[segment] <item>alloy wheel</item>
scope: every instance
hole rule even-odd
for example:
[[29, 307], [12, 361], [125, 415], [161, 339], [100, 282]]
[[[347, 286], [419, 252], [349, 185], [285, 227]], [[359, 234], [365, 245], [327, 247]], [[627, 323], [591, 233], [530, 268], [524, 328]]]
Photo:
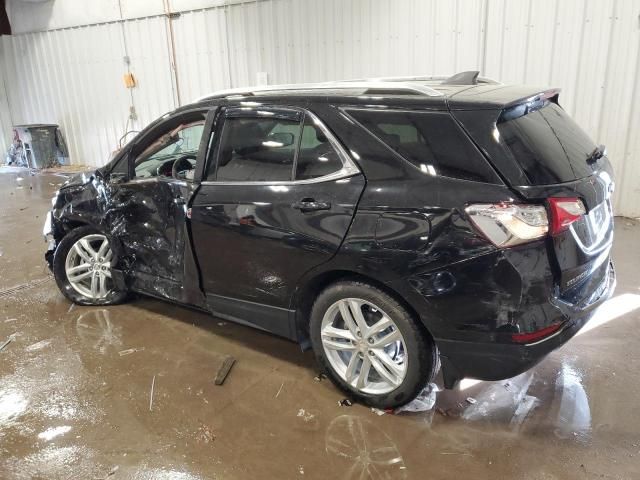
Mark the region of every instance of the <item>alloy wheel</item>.
[[321, 339], [324, 351], [332, 367], [341, 378], [353, 388], [361, 392], [371, 394], [385, 394], [392, 391], [401, 385], [406, 375], [409, 360], [405, 341], [398, 327], [391, 317], [371, 302], [357, 298], [344, 298], [331, 305], [324, 315], [321, 326]]
[[103, 299], [113, 290], [113, 283], [111, 277], [111, 262], [113, 254], [108, 239], [102, 234], [90, 234], [81, 238], [72, 246], [67, 255], [65, 263], [65, 272], [70, 285], [78, 293], [92, 300]]

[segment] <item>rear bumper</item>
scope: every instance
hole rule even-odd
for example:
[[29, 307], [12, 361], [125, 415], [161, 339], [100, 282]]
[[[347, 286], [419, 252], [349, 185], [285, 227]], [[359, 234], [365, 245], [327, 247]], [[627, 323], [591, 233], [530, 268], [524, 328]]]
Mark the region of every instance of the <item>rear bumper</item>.
[[554, 306], [560, 310], [563, 323], [561, 328], [546, 338], [529, 344], [523, 344], [488, 342], [472, 342], [456, 340], [436, 339], [441, 356], [445, 387], [452, 389], [461, 378], [474, 378], [482, 380], [499, 380], [513, 377], [533, 367], [552, 351], [560, 347], [570, 339], [593, 317], [598, 307], [612, 295], [616, 284], [615, 269], [610, 262], [607, 274], [597, 289], [594, 301], [588, 305], [575, 306], [561, 301], [554, 302]]

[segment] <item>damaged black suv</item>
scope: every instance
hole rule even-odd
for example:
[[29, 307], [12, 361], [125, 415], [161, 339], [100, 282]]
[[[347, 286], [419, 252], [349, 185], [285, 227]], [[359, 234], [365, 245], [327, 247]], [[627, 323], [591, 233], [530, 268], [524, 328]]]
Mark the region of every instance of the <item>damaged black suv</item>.
[[510, 377], [526, 370], [574, 335], [613, 291], [615, 279], [610, 257], [613, 236], [611, 167], [603, 148], [595, 145], [558, 105], [559, 90], [503, 85], [468, 72], [448, 78], [412, 78], [271, 87], [220, 92], [169, 113], [147, 127], [103, 168], [71, 179], [58, 191], [44, 229], [50, 245], [46, 257], [63, 294], [78, 305], [107, 305], [123, 301], [133, 291], [205, 310], [216, 316], [253, 326], [313, 347], [319, 362], [336, 384], [358, 400], [377, 407], [395, 407], [410, 401], [433, 377], [441, 363], [446, 388], [464, 377], [492, 380]]

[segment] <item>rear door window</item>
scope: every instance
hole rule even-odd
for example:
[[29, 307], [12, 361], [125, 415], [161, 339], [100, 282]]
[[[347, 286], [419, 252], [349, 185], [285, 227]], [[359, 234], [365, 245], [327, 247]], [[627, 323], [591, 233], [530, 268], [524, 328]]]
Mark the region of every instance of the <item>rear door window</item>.
[[498, 177], [479, 151], [448, 113], [442, 112], [388, 111], [351, 109], [346, 112], [385, 144], [427, 175], [438, 176], [489, 183], [499, 183]]
[[342, 167], [341, 159], [329, 140], [320, 127], [316, 125], [307, 114], [304, 123], [296, 169], [296, 180], [308, 180], [331, 174], [339, 171]]
[[224, 123], [218, 156], [217, 170], [215, 177], [217, 181], [250, 182], [255, 182], [292, 181], [294, 160], [302, 126], [299, 121], [276, 118], [227, 118]]
[[593, 173], [587, 161], [596, 147], [594, 143], [582, 129], [556, 103], [548, 102], [541, 108], [529, 112], [521, 105], [514, 107], [503, 112], [497, 126], [501, 140], [510, 156], [519, 164], [533, 186], [569, 182], [589, 176]]

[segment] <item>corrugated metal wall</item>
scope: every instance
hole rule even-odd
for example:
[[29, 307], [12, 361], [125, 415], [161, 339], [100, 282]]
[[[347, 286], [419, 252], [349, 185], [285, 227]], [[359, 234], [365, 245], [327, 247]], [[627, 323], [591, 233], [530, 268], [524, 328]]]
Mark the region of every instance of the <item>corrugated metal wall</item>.
[[[183, 13], [173, 21], [175, 53], [175, 79], [170, 52], [171, 44], [167, 19], [155, 17], [2, 38], [0, 64], [10, 99], [10, 115], [0, 113], [0, 122], [60, 122], [67, 137], [74, 163], [102, 165], [124, 132], [132, 99], [139, 117], [132, 127], [137, 129], [176, 105], [178, 95], [183, 103], [216, 89], [255, 84], [257, 72], [267, 72], [270, 83], [332, 80], [357, 77], [429, 73], [450, 73], [473, 68], [502, 81], [562, 87], [561, 103], [594, 138], [607, 145], [617, 173], [616, 211], [623, 215], [640, 216], [640, 166], [635, 160], [640, 154], [640, 113], [638, 91], [640, 87], [640, 1], [634, 0], [267, 0], [241, 2]], [[123, 87], [125, 46], [139, 84], [131, 93]]]

